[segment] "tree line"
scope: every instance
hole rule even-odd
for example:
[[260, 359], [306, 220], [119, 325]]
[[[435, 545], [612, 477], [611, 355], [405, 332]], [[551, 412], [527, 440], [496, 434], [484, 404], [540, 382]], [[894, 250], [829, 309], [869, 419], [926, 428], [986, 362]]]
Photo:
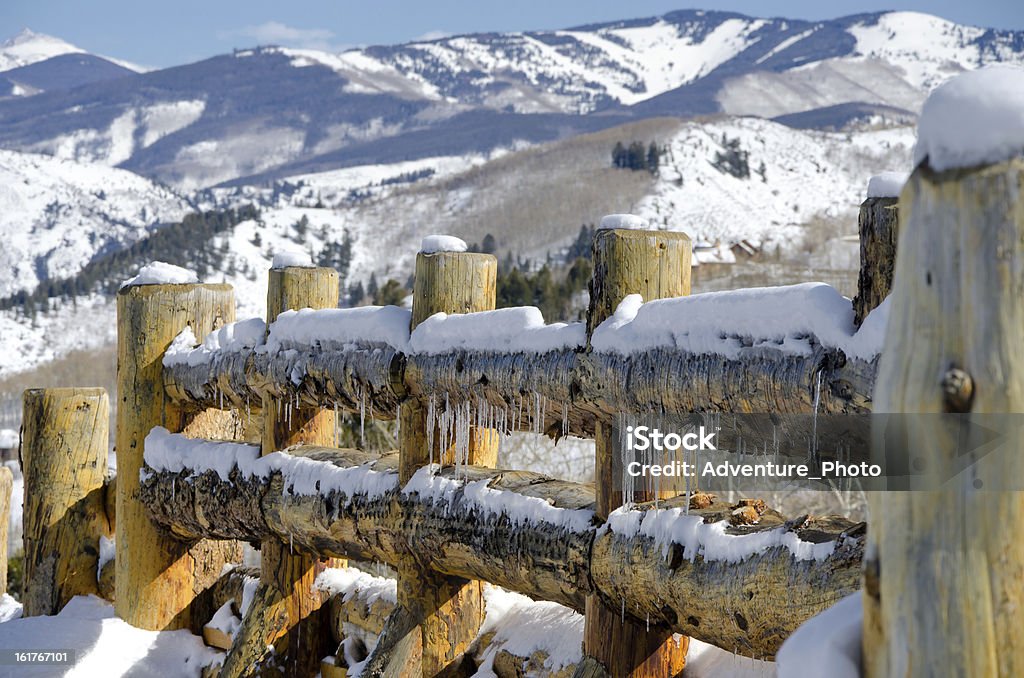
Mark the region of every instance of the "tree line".
[[[556, 256], [549, 255], [541, 265], [530, 259], [515, 256], [509, 251], [498, 262], [496, 286], [496, 307], [537, 306], [548, 322], [580, 320], [585, 316], [586, 300], [584, 294], [592, 274], [592, 245], [595, 229], [594, 224], [582, 226], [576, 238], [564, 252]], [[412, 290], [413, 280], [411, 276], [403, 283], [391, 277], [381, 284], [374, 273], [365, 284], [361, 281], [354, 282], [342, 297], [348, 306], [373, 305], [401, 305]], [[495, 237], [488, 232], [479, 244], [469, 245], [469, 251], [494, 254], [498, 251]]]
[[628, 146], [619, 141], [614, 146], [612, 152], [612, 166], [619, 169], [627, 169], [635, 171], [645, 170], [655, 174], [659, 171], [660, 157], [663, 153], [653, 141], [646, 145], [640, 141], [633, 141]]
[[34, 318], [37, 312], [47, 310], [54, 299], [74, 300], [79, 297], [97, 293], [114, 295], [122, 281], [130, 277], [138, 266], [138, 262], [158, 260], [192, 269], [201, 277], [219, 269], [228, 254], [226, 239], [221, 247], [211, 247], [210, 242], [216, 236], [228, 232], [241, 222], [261, 217], [259, 210], [250, 204], [236, 209], [214, 210], [188, 214], [179, 222], [162, 227], [143, 239], [123, 248], [92, 260], [73, 276], [44, 280], [32, 292], [21, 291], [0, 299], [0, 310], [20, 309], [26, 317]]

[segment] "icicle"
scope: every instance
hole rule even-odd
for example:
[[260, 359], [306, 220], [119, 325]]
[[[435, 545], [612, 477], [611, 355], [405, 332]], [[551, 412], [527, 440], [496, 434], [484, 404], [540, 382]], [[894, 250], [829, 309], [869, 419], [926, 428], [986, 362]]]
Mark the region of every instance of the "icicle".
[[436, 414], [434, 397], [432, 393], [427, 404], [426, 430], [429, 464], [433, 466], [434, 460], [433, 454], [434, 452], [434, 437], [436, 429]]
[[821, 392], [822, 372], [818, 371], [816, 379], [812, 425], [812, 458], [816, 458], [817, 448], [817, 423]]
[[360, 448], [365, 450], [365, 439], [364, 435], [365, 431], [365, 426], [366, 404], [365, 393], [360, 387], [359, 391], [360, 403]]

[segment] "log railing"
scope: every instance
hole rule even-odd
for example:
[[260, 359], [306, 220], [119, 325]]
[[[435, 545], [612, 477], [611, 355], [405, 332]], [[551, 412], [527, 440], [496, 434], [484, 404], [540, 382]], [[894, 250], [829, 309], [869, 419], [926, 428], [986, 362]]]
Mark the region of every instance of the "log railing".
[[[399, 574], [398, 597], [362, 675], [441, 673], [461, 661], [482, 620], [481, 580], [588, 613], [585, 673], [601, 665], [613, 675], [653, 675], [681, 668], [685, 649], [677, 633], [752, 657], [771, 658], [797, 625], [859, 587], [864, 526], [833, 517], [786, 520], [760, 502], [730, 505], [704, 493], [620, 507], [606, 457], [594, 485], [568, 483], [521, 471], [494, 469], [493, 438], [516, 429], [606, 440], [618, 414], [714, 412], [869, 413], [878, 357], [848, 352], [831, 337], [802, 331], [803, 351], [781, 350], [782, 339], [722, 335], [740, 348], [717, 352], [669, 342], [622, 354], [591, 342], [623, 294], [679, 294], [688, 292], [689, 241], [681, 234], [608, 230], [597, 236], [596, 299], [585, 327], [545, 328], [568, 337], [538, 350], [529, 344], [429, 346], [417, 341], [411, 317], [424, 322], [433, 311], [466, 312], [493, 307], [493, 288], [487, 289], [488, 256], [453, 252], [420, 255], [416, 272], [430, 283], [417, 286], [411, 315], [392, 310], [300, 312], [329, 328], [325, 335], [299, 337], [283, 332], [305, 285], [326, 290], [316, 268], [273, 271], [283, 301], [271, 302], [268, 329], [248, 320], [249, 341], [227, 341], [234, 313], [231, 289], [224, 286], [162, 285], [126, 288], [119, 293], [119, 359], [118, 464], [117, 507], [116, 602], [119, 615], [145, 628], [202, 628], [223, 597], [222, 562], [239, 559], [239, 541], [270, 546], [275, 566], [264, 565], [256, 598], [230, 648], [220, 675], [246, 675], [273, 665], [308, 675], [326, 626], [309, 620], [326, 610], [324, 595], [308, 585], [329, 558], [350, 558], [391, 564]], [[402, 420], [401, 452], [384, 456], [323, 446], [331, 436], [310, 427], [333, 409]], [[410, 327], [397, 335], [355, 331], [368, 313], [400, 314]], [[739, 559], [712, 555], [713, 533], [750, 545]], [[690, 541], [656, 540], [665, 525], [692, 525]], [[225, 333], [221, 345], [192, 349], [191, 331]], [[460, 432], [438, 423], [442, 407], [465, 410]], [[263, 440], [260, 447], [214, 440]]]

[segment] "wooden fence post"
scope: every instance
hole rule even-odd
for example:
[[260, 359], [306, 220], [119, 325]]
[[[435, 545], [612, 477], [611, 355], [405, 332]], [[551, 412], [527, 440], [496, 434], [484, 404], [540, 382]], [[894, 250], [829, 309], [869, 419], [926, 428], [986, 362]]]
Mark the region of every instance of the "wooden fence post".
[[[483, 584], [426, 570], [412, 560], [398, 565], [398, 606], [389, 618], [378, 646], [367, 666], [371, 675], [434, 676], [455, 667], [476, 635], [484, 617]], [[497, 260], [493, 255], [458, 252], [439, 252], [427, 254], [420, 252], [416, 261], [411, 329], [436, 312], [466, 313], [495, 309]], [[427, 427], [427, 409], [422, 402], [410, 401], [400, 405], [400, 482], [406, 483], [418, 469], [428, 464], [428, 436], [436, 434]], [[471, 431], [468, 463], [493, 467], [496, 463], [498, 439], [497, 431]], [[453, 463], [450, 441], [435, 440], [441, 463]]]
[[[344, 560], [328, 562], [309, 555], [293, 553], [290, 547], [277, 541], [264, 541], [261, 546], [261, 582], [254, 601], [229, 653], [221, 673], [223, 677], [249, 675], [255, 670], [290, 676], [316, 676], [321, 658], [333, 651], [328, 645], [330, 632], [320, 611], [327, 598], [326, 594], [314, 589], [315, 578], [328, 566], [344, 566]], [[319, 408], [304, 408], [266, 397], [262, 403], [263, 421], [262, 454], [267, 455], [298, 444], [334, 446], [336, 421], [334, 410]], [[338, 273], [331, 268], [290, 267], [270, 270], [267, 305], [267, 326], [286, 310], [337, 308], [339, 295]], [[274, 652], [273, 667], [266, 666], [270, 647]]]
[[110, 529], [104, 508], [103, 493], [109, 442], [109, 398], [104, 388], [54, 388], [25, 390], [23, 397], [23, 436], [22, 457], [25, 488], [23, 521], [25, 586], [22, 599], [25, 616], [55, 615], [73, 596], [98, 593], [97, 576], [100, 537], [110, 537]]
[[[893, 491], [870, 493], [871, 523], [865, 561], [863, 657], [867, 676], [1024, 676], [1024, 634], [1020, 633], [1021, 612], [1024, 608], [1024, 552], [1016, 538], [1024, 528], [1024, 462], [1017, 437], [1007, 436], [990, 452], [970, 430], [937, 421], [939, 412], [968, 413], [985, 427], [985, 413], [1024, 413], [1024, 302], [1020, 293], [1024, 286], [1024, 157], [997, 164], [935, 172], [924, 163], [915, 170], [900, 196], [899, 210], [904, 221], [900, 237], [891, 312], [875, 390], [875, 412], [910, 413], [904, 448], [921, 455], [912, 468], [955, 470], [936, 483], [912, 492]], [[965, 452], [979, 453], [967, 467], [959, 466]], [[874, 454], [883, 460], [885, 451], [876, 437]]]
[[[678, 232], [617, 229], [600, 229], [595, 235], [593, 250], [594, 273], [591, 285], [587, 326], [589, 339], [596, 327], [613, 313], [621, 300], [629, 294], [640, 294], [645, 301], [690, 295], [691, 241], [686, 234]], [[587, 598], [583, 653], [601, 664], [613, 678], [677, 676], [683, 671], [688, 642], [685, 637], [678, 643], [671, 632], [624, 617], [620, 609], [607, 606], [594, 594]], [[613, 487], [612, 470], [614, 454], [611, 422], [598, 422], [595, 432], [596, 462], [595, 472], [596, 510], [599, 518], [607, 519], [609, 513], [623, 504], [621, 489]], [[638, 502], [655, 498], [638, 493], [635, 497]]]
[[171, 431], [197, 434], [208, 431], [212, 417], [193, 416], [168, 400], [164, 386], [162, 358], [169, 345], [180, 332], [190, 325], [196, 337], [203, 337], [220, 324], [234, 321], [235, 307], [233, 289], [229, 285], [161, 284], [124, 287], [117, 295], [118, 340], [117, 375], [119, 405], [116, 422], [116, 447], [118, 472], [116, 507], [115, 609], [119, 617], [134, 626], [151, 630], [197, 628], [208, 620], [192, 618], [192, 603], [219, 576], [224, 564], [241, 558], [237, 543], [205, 541], [189, 546], [160, 534], [137, 498], [146, 436], [154, 426], [162, 426]]
[[11, 500], [13, 485], [13, 474], [7, 466], [0, 466], [0, 595], [6, 594], [7, 590], [8, 558], [9, 554], [8, 547]]
[[872, 310], [878, 306], [890, 293], [895, 265], [899, 230], [898, 197], [867, 198], [860, 206], [858, 221], [860, 240], [860, 266], [858, 280], [858, 292], [853, 302], [855, 323], [858, 327]]

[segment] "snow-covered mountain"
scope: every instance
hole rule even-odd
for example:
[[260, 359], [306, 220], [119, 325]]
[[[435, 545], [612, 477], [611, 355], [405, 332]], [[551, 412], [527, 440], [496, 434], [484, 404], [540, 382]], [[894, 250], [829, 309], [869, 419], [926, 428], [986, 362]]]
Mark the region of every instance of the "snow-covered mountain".
[[82, 49], [65, 41], [55, 37], [34, 32], [27, 28], [0, 44], [0, 72], [32, 64], [65, 54], [84, 53]]
[[332, 53], [271, 47], [248, 49], [174, 68], [0, 101], [0, 147], [123, 167], [188, 190], [225, 183], [244, 184], [345, 167], [478, 153], [519, 144], [546, 142], [651, 117], [724, 113], [772, 117], [806, 113], [798, 126], [838, 127], [859, 111], [888, 111], [897, 116], [914, 115], [929, 89], [956, 72], [995, 61], [1024, 63], [1024, 33], [961, 26], [930, 15], [907, 12], [867, 14], [820, 22], [753, 18], [733, 13], [686, 10], [655, 17], [548, 31], [478, 34]]
[[[831, 95], [829, 104], [850, 101], [902, 104], [915, 109], [925, 92], [955, 72], [993, 61], [1021, 61], [1021, 34], [963, 26], [929, 15], [907, 12], [864, 15], [820, 22], [752, 18], [733, 13], [685, 10], [658, 17], [586, 26], [567, 30], [459, 36], [392, 47], [372, 47], [332, 56], [309, 51], [283, 50], [297, 66], [319, 62], [336, 70], [352, 92], [384, 92], [526, 112], [587, 113], [617, 105], [629, 106], [713, 76], [724, 88], [733, 78], [763, 73], [799, 73], [824, 65], [843, 72], [858, 88]], [[731, 92], [718, 98], [724, 113], [748, 113], [740, 108], [750, 105]], [[773, 113], [788, 113], [823, 104], [812, 98]], [[883, 72], [861, 65], [884, 61]], [[801, 75], [792, 77], [801, 82], [809, 79]], [[827, 81], [820, 89], [833, 89]]]
[[188, 202], [172, 191], [128, 171], [94, 164], [86, 165], [42, 155], [0, 150], [0, 262], [0, 298], [20, 290], [32, 291], [41, 281], [71, 276], [96, 257], [137, 241], [162, 224], [178, 220], [189, 210]]

